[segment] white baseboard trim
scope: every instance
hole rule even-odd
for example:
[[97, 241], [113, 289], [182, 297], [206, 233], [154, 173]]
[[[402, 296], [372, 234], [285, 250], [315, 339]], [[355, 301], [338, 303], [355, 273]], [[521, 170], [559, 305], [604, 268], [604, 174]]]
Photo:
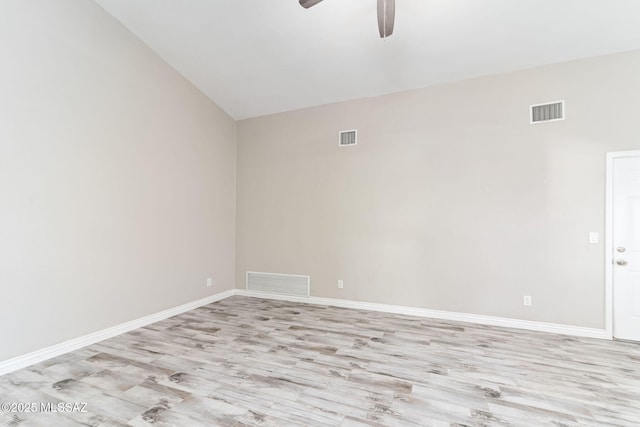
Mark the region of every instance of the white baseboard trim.
[[236, 289], [232, 289], [121, 324], [20, 356], [0, 362], [0, 376], [52, 358], [156, 322], [235, 295], [259, 298], [281, 300], [313, 304], [366, 310], [472, 323], [576, 336], [604, 339], [612, 339], [611, 334], [604, 329], [600, 329], [498, 317], [427, 309], [320, 297], [305, 297], [287, 296]]
[[87, 346], [153, 323], [235, 295], [236, 291], [232, 289], [219, 293], [172, 308], [112, 327], [70, 340], [39, 350], [20, 356], [0, 362], [0, 376], [49, 359]]
[[236, 289], [236, 295], [260, 298], [281, 300], [331, 306], [375, 311], [455, 321], [536, 331], [567, 335], [604, 339], [612, 339], [611, 334], [604, 329], [593, 328], [533, 321], [499, 317], [426, 309], [348, 300], [317, 297], [304, 297], [286, 296]]

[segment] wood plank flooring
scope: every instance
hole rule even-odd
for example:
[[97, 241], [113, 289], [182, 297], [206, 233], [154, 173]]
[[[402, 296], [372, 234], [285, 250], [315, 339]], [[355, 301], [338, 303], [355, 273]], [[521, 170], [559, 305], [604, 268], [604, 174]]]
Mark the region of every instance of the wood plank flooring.
[[506, 425], [527, 426], [640, 426], [640, 344], [581, 338], [389, 314], [235, 296], [1, 377], [0, 382], [0, 402], [87, 403], [86, 412], [0, 413], [0, 425], [5, 426], [223, 426], [502, 426]]

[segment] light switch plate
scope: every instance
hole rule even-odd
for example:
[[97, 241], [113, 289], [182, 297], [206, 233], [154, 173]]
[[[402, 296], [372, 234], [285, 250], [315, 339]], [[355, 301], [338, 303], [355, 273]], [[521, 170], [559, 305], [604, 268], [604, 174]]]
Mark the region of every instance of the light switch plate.
[[597, 232], [589, 232], [589, 243], [595, 244], [593, 243], [599, 243], [599, 233]]

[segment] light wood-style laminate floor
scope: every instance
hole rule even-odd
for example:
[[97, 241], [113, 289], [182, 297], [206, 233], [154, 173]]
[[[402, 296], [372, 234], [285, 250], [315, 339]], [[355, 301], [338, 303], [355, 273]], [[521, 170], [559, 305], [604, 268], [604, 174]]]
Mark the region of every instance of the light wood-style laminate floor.
[[58, 427], [84, 425], [97, 426], [437, 426], [460, 425], [479, 426], [506, 425], [529, 426], [635, 426], [640, 425], [640, 344], [581, 338], [388, 314], [235, 296], [1, 377], [0, 382], [0, 402], [87, 402], [86, 413], [0, 413], [0, 425]]

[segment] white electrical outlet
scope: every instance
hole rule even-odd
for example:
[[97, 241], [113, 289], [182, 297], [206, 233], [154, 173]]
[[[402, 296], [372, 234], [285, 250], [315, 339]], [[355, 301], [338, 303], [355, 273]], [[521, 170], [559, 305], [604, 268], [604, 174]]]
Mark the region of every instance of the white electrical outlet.
[[337, 285], [339, 289], [343, 289], [344, 288], [344, 284], [343, 280], [338, 280], [338, 285]]
[[211, 287], [212, 285], [212, 278], [207, 278], [206, 285], [207, 287]]
[[589, 243], [593, 244], [598, 243], [599, 243], [599, 233], [597, 232], [589, 232]]
[[526, 306], [532, 306], [532, 297], [530, 296], [523, 296], [523, 305]]

